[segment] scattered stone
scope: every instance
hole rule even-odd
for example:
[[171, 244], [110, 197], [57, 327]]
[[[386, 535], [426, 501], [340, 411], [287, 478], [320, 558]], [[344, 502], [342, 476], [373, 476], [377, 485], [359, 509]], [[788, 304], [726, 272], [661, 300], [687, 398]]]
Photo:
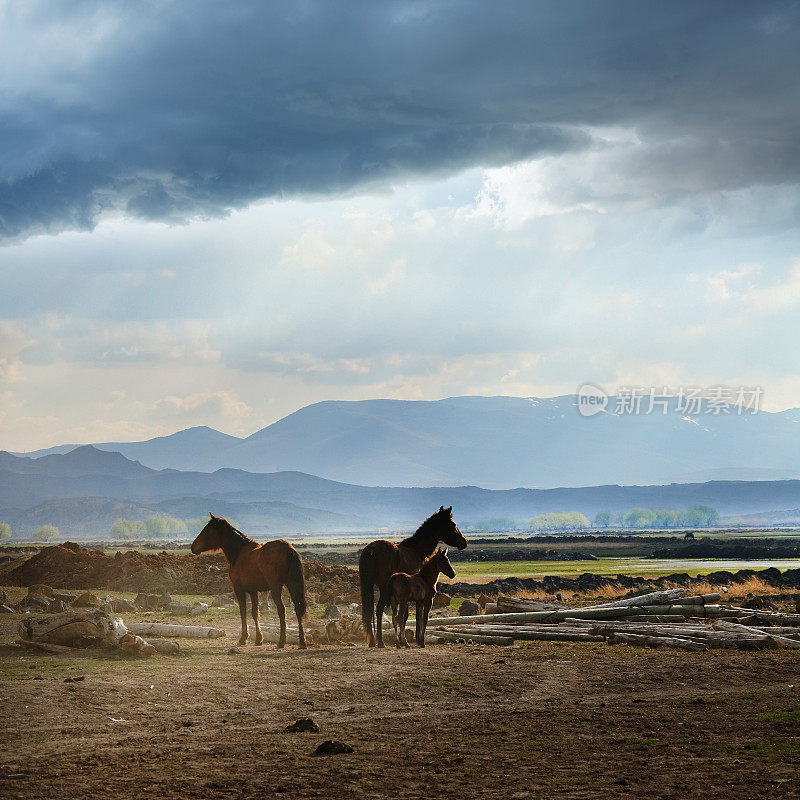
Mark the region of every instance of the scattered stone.
[[313, 754], [314, 756], [352, 753], [354, 752], [354, 748], [337, 740], [325, 740], [317, 747]]
[[41, 611], [48, 611], [50, 606], [50, 599], [44, 596], [34, 595], [26, 595], [17, 605], [17, 610], [23, 612], [32, 610]]
[[240, 653], [240, 650], [236, 647], [232, 647], [228, 649], [227, 654], [230, 655], [235, 655]]
[[51, 598], [54, 596], [54, 590], [49, 585], [38, 583], [28, 587], [28, 595], [41, 596]]
[[326, 607], [323, 617], [331, 619], [338, 619], [341, 615], [340, 609], [333, 603], [329, 603]]
[[494, 598], [484, 593], [478, 597], [477, 602], [483, 609], [487, 605], [485, 604], [495, 602]]
[[208, 612], [209, 608], [208, 604], [198, 601], [193, 606], [190, 611], [190, 616], [199, 616]]
[[216, 608], [222, 608], [235, 604], [234, 594], [228, 593], [218, 595], [210, 602], [210, 606]]
[[314, 722], [312, 718], [307, 717], [305, 718], [300, 718], [293, 723], [285, 727], [283, 731], [292, 733], [299, 732], [309, 732], [316, 733], [320, 731], [318, 724]]
[[449, 606], [451, 602], [451, 596], [445, 593], [437, 592], [434, 596], [432, 604], [432, 608], [444, 608]]
[[85, 674], [80, 676], [68, 677], [64, 679], [64, 683], [74, 683], [81, 682], [85, 681]]
[[189, 615], [192, 611], [192, 607], [188, 603], [174, 602], [169, 602], [166, 606], [166, 610], [171, 614], [181, 616]]
[[54, 598], [49, 601], [49, 605], [48, 610], [52, 613], [62, 613], [67, 610], [67, 604], [62, 600], [58, 598]]
[[93, 592], [84, 592], [75, 598], [74, 605], [81, 607], [98, 607], [102, 604], [100, 600]]
[[471, 600], [466, 600], [461, 603], [458, 610], [459, 616], [471, 616], [481, 614], [481, 607], [475, 602]]
[[131, 601], [124, 598], [116, 598], [111, 600], [108, 604], [111, 610], [115, 613], [133, 612], [137, 610], [135, 604]]

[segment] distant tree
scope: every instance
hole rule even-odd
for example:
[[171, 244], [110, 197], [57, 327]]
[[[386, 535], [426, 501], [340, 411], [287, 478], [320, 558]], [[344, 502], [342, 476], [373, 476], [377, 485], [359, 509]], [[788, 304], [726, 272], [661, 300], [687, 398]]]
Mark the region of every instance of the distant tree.
[[612, 517], [611, 512], [607, 511], [599, 511], [595, 516], [592, 524], [596, 527], [604, 527], [606, 528], [610, 526], [612, 521]]
[[146, 535], [146, 527], [144, 522], [137, 520], [129, 520], [118, 518], [115, 522], [110, 530], [110, 536], [115, 539], [143, 539]]
[[209, 517], [199, 517], [195, 518], [188, 518], [184, 520], [188, 532], [193, 535], [197, 535], [209, 520]]
[[472, 526], [473, 530], [484, 532], [511, 530], [515, 530], [518, 526], [516, 520], [504, 517], [497, 517], [479, 521]]
[[0, 522], [0, 541], [10, 539], [12, 536], [12, 531], [11, 527], [8, 523], [4, 522]]
[[172, 517], [152, 517], [146, 521], [146, 535], [155, 538], [164, 538], [174, 536], [184, 535], [188, 533], [187, 525], [182, 520]]
[[530, 519], [528, 525], [529, 528], [539, 530], [566, 530], [587, 527], [589, 527], [589, 521], [581, 512], [550, 512], [537, 515]]
[[682, 521], [685, 526], [690, 527], [707, 527], [716, 523], [719, 521], [719, 514], [716, 509], [708, 506], [698, 505], [689, 509], [682, 514]]
[[52, 540], [59, 536], [59, 531], [56, 526], [47, 524], [40, 527], [33, 535], [33, 539], [36, 541], [42, 541], [47, 542]]
[[651, 509], [641, 508], [634, 508], [625, 516], [625, 526], [633, 528], [646, 528], [654, 526], [655, 515]]

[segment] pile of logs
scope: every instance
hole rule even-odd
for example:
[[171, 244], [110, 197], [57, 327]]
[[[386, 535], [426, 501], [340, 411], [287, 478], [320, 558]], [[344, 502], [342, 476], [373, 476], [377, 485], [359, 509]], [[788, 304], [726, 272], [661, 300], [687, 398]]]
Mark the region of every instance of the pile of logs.
[[800, 648], [800, 615], [747, 609], [719, 603], [721, 594], [686, 595], [686, 589], [676, 588], [584, 608], [571, 608], [500, 595], [494, 613], [449, 618], [441, 623], [428, 628], [429, 635], [443, 642], [463, 642], [481, 644], [509, 645], [517, 641], [607, 642], [652, 647], [668, 647], [698, 652], [713, 648], [759, 649], [765, 647]]

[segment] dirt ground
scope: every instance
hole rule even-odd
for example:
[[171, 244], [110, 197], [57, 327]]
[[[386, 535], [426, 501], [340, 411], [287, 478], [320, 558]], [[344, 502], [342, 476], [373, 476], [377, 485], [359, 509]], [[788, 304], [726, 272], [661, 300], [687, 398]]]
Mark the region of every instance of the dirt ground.
[[[12, 798], [134, 798], [391, 797], [428, 798], [703, 798], [800, 797], [800, 651], [686, 653], [594, 644], [531, 643], [509, 648], [442, 645], [402, 652], [354, 646], [316, 646], [306, 651], [249, 645], [230, 654], [238, 625], [232, 614], [217, 613], [212, 622], [228, 630], [227, 638], [183, 644], [183, 654], [131, 662], [103, 652], [68, 658], [20, 651], [12, 644], [19, 614], [0, 615], [0, 796]], [[325, 739], [337, 739], [355, 748], [352, 754], [314, 757], [311, 752]], [[284, 726], [308, 715], [320, 725], [320, 733], [284, 733]]]

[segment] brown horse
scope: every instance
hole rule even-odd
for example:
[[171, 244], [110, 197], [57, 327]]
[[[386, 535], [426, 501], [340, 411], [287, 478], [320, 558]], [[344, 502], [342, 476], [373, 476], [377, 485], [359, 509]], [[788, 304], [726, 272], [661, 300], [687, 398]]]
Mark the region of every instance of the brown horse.
[[283, 540], [273, 540], [260, 545], [235, 528], [225, 519], [210, 514], [211, 519], [191, 544], [191, 552], [197, 554], [211, 550], [222, 550], [230, 566], [229, 574], [240, 611], [242, 631], [238, 644], [242, 645], [248, 640], [247, 613], [247, 594], [251, 597], [253, 619], [256, 631], [255, 644], [260, 646], [264, 640], [259, 625], [259, 608], [258, 595], [260, 591], [269, 591], [279, 615], [280, 627], [279, 648], [285, 647], [286, 633], [285, 607], [282, 598], [282, 589], [284, 585], [288, 588], [298, 620], [300, 649], [306, 649], [306, 643], [303, 625], [307, 620], [307, 604], [302, 560], [292, 545]]
[[[382, 624], [384, 611], [389, 604], [386, 590], [390, 576], [398, 571], [412, 574], [418, 571], [425, 559], [432, 555], [440, 541], [462, 550], [468, 545], [454, 521], [452, 515], [452, 506], [446, 509], [441, 505], [439, 510], [426, 520], [422, 524], [413, 535], [396, 544], [386, 540], [376, 540], [367, 545], [360, 555], [359, 570], [362, 604], [362, 619], [369, 646], [375, 646], [377, 633], [377, 647], [383, 647]], [[379, 588], [379, 599], [375, 611], [374, 586]]]
[[391, 576], [387, 588], [392, 610], [392, 619], [397, 639], [397, 647], [409, 647], [405, 635], [405, 627], [408, 617], [410, 599], [416, 602], [416, 631], [415, 640], [420, 647], [425, 648], [425, 632], [432, 602], [437, 590], [436, 586], [439, 574], [443, 573], [450, 578], [455, 578], [455, 572], [448, 558], [446, 549], [438, 548], [434, 554], [424, 561], [419, 571], [412, 575], [405, 573], [396, 573]]

